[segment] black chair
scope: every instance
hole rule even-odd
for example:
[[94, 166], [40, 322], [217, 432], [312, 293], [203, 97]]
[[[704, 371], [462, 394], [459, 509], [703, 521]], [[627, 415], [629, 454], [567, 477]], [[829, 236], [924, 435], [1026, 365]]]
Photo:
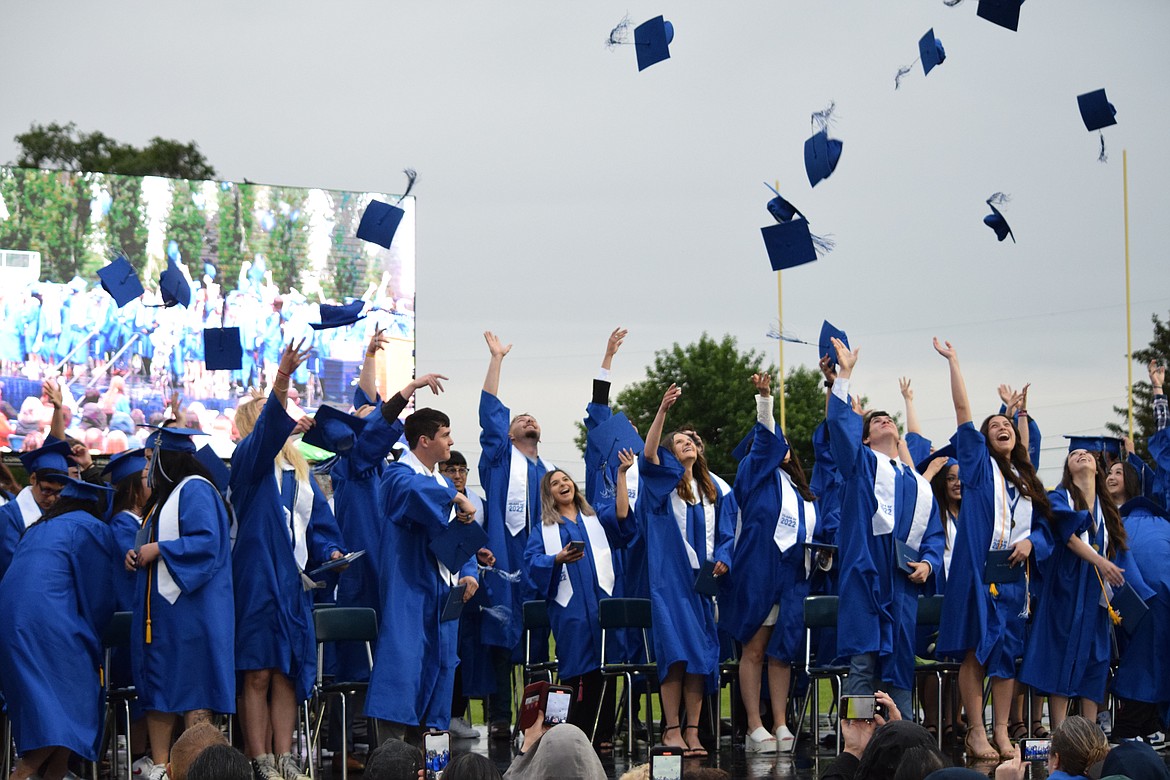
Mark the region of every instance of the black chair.
[[[104, 651], [103, 674], [106, 685], [106, 711], [104, 722], [112, 750], [110, 773], [111, 779], [119, 776], [119, 756], [116, 736], [119, 724], [124, 728], [128, 747], [130, 742], [131, 724], [131, 702], [136, 699], [136, 691], [133, 685], [113, 687], [111, 680], [112, 660], [113, 650], [123, 649], [128, 652], [131, 642], [132, 611], [115, 612], [103, 633], [102, 640]], [[128, 749], [125, 771], [126, 780], [132, 780], [131, 756]]]
[[[651, 603], [649, 599], [627, 598], [612, 598], [599, 600], [599, 619], [602, 635], [601, 672], [603, 679], [602, 699], [611, 679], [621, 678], [625, 680], [623, 702], [628, 729], [626, 749], [632, 756], [635, 745], [634, 675], [642, 675], [648, 683], [645, 693], [647, 724], [652, 720], [652, 689], [657, 687], [657, 667], [653, 660], [649, 632], [652, 627]], [[613, 659], [607, 655], [607, 640], [609, 632], [619, 630], [640, 631], [644, 662], [629, 658]], [[653, 746], [653, 727], [647, 729], [649, 746]], [[600, 709], [592, 729], [595, 735], [600, 716]]]
[[551, 627], [546, 600], [532, 600], [523, 603], [523, 622], [525, 634], [524, 686], [528, 685], [540, 678], [552, 683], [559, 667], [555, 658], [542, 662], [531, 662], [533, 638], [542, 639], [547, 643], [547, 637]]
[[[844, 678], [848, 675], [848, 666], [824, 664], [819, 660], [814, 664], [811, 654], [813, 629], [836, 628], [839, 600], [837, 595], [818, 595], [806, 597], [804, 601], [805, 649], [805, 666], [808, 679], [808, 690], [800, 706], [795, 734], [799, 735], [804, 721], [805, 712], [811, 699], [814, 744], [819, 746], [819, 679], [833, 679], [837, 682], [836, 690], [841, 691]], [[841, 745], [840, 720], [838, 716], [837, 725], [837, 744]], [[793, 755], [799, 740], [794, 740], [792, 750]]]
[[731, 640], [731, 657], [721, 661], [719, 665], [719, 690], [710, 697], [714, 701], [709, 701], [709, 711], [714, 712], [714, 732], [717, 746], [722, 746], [722, 689], [724, 685], [730, 686], [731, 698], [731, 707], [730, 716], [734, 741], [737, 708], [735, 702], [740, 695], [739, 686], [740, 646], [738, 642]]
[[[309, 757], [320, 750], [319, 739], [327, 702], [331, 696], [339, 700], [341, 720], [343, 724], [348, 722], [347, 712], [350, 698], [366, 691], [369, 684], [365, 681], [325, 681], [323, 673], [325, 644], [340, 642], [364, 642], [370, 669], [373, 665], [373, 644], [377, 641], [378, 629], [376, 612], [372, 608], [358, 607], [330, 607], [314, 609], [313, 613], [317, 645], [317, 681], [313, 696], [320, 701], [317, 710], [316, 728], [311, 732]], [[341, 779], [348, 780], [348, 750], [347, 739], [341, 738]], [[310, 757], [310, 770], [313, 763]]]
[[[942, 717], [942, 701], [944, 681], [948, 678], [954, 678], [956, 682], [961, 664], [953, 661], [921, 660], [915, 663], [915, 674], [933, 675], [937, 682], [936, 710], [941, 721]], [[920, 596], [918, 600], [916, 622], [918, 627], [937, 628], [941, 621], [943, 598], [942, 594], [932, 596]], [[959, 720], [957, 696], [952, 699], [954, 703], [952, 710], [952, 724]], [[940, 721], [937, 725], [939, 748], [943, 746], [943, 729]], [[918, 701], [914, 703], [917, 710]]]

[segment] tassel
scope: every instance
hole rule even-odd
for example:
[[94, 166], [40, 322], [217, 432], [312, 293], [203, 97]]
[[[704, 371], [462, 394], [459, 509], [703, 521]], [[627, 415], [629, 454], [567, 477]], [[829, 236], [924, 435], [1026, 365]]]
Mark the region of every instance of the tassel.
[[915, 65], [921, 60], [919, 58], [909, 65], [901, 67], [898, 71], [895, 78], [895, 90], [899, 89], [901, 80], [913, 70]]
[[628, 36], [630, 24], [631, 24], [629, 15], [627, 14], [611, 31], [606, 41], [606, 48], [612, 51], [615, 46], [629, 43]]
[[1104, 139], [1103, 132], [1099, 130], [1100, 146], [1100, 150], [1098, 160], [1099, 162], [1106, 163], [1108, 159], [1106, 151], [1106, 147]]
[[1010, 196], [1001, 192], [996, 192], [989, 197], [986, 201], [989, 205], [1000, 205], [1004, 203], [1010, 202]]
[[999, 592], [997, 588], [995, 583], [991, 583], [989, 587], [989, 592], [993, 598], [998, 598]]
[[831, 235], [825, 236], [820, 236], [813, 234], [811, 236], [817, 255], [822, 256], [832, 251], [835, 247], [835, 241]]
[[147, 618], [145, 626], [145, 644], [152, 644], [152, 622], [150, 618]]
[[835, 109], [835, 101], [831, 101], [829, 105], [824, 110], [813, 113], [810, 118], [815, 133], [828, 129], [832, 122], [832, 116]]
[[417, 172], [413, 169], [410, 168], [404, 169], [403, 173], [408, 177], [408, 184], [404, 192], [397, 201], [400, 204], [410, 193], [417, 179]]
[[99, 675], [99, 685], [102, 689], [105, 687], [104, 672], [104, 668], [100, 667], [98, 668]]
[[962, 0], [943, 0], [945, 6], [950, 7], [956, 7], [964, 1]]
[[1122, 622], [1122, 617], [1120, 613], [1111, 605], [1107, 607], [1110, 618], [1114, 625], [1120, 625]]

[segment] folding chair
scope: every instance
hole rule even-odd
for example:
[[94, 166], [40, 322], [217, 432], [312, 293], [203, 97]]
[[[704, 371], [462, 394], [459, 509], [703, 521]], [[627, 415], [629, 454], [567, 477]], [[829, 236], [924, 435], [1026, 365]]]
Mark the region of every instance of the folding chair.
[[727, 685], [731, 687], [731, 710], [730, 715], [734, 733], [736, 710], [735, 702], [739, 692], [739, 669], [740, 661], [739, 657], [740, 647], [738, 642], [731, 640], [730, 644], [731, 657], [720, 662], [719, 669], [719, 689], [713, 696], [713, 706], [708, 709], [714, 713], [714, 732], [717, 745], [722, 745], [722, 686]]
[[552, 683], [559, 667], [555, 658], [542, 662], [532, 662], [532, 643], [534, 635], [538, 638], [546, 637], [551, 628], [546, 600], [532, 600], [523, 603], [523, 622], [525, 633], [524, 686], [530, 684], [540, 678]]
[[[643, 675], [648, 682], [645, 694], [648, 729], [648, 745], [653, 746], [652, 707], [651, 690], [657, 684], [657, 666], [653, 662], [653, 655], [650, 644], [649, 632], [652, 627], [651, 604], [649, 599], [627, 598], [612, 598], [599, 600], [599, 620], [602, 632], [601, 672], [603, 679], [602, 701], [606, 686], [610, 685], [610, 679], [620, 677], [625, 679], [623, 703], [628, 728], [627, 741], [627, 751], [633, 755], [635, 742], [634, 726], [635, 720], [633, 685], [635, 675]], [[637, 662], [630, 658], [612, 659], [607, 655], [608, 631], [633, 630], [640, 631], [645, 662]], [[599, 709], [593, 728], [595, 734], [600, 717]]]
[[[936, 702], [937, 710], [940, 723], [936, 724], [938, 733], [938, 744], [941, 750], [943, 744], [942, 709], [943, 686], [946, 679], [951, 676], [957, 681], [959, 671], [961, 664], [949, 661], [926, 660], [916, 662], [915, 667], [916, 674], [934, 675], [938, 684]], [[943, 598], [942, 594], [932, 596], [920, 596], [918, 600], [916, 623], [918, 627], [937, 628], [941, 621]], [[958, 722], [958, 705], [956, 699], [952, 709], [952, 722]], [[915, 711], [918, 706], [917, 693], [915, 689]]]
[[[325, 682], [323, 673], [325, 644], [339, 642], [364, 642], [370, 669], [373, 665], [373, 645], [377, 640], [378, 629], [376, 612], [372, 608], [358, 607], [331, 607], [317, 609], [313, 611], [317, 645], [317, 679], [314, 696], [319, 699], [316, 728], [311, 734], [309, 756], [312, 769], [312, 755], [320, 750], [319, 742], [321, 726], [324, 720], [325, 707], [329, 697], [336, 697], [340, 702], [341, 723], [348, 723], [347, 712], [350, 698], [367, 690], [369, 684], [365, 681], [339, 681]], [[341, 779], [348, 780], [348, 744], [343, 734], [341, 741]]]
[[[814, 744], [819, 746], [819, 679], [835, 679], [839, 691], [848, 672], [848, 666], [824, 664], [819, 661], [814, 665], [811, 655], [813, 629], [835, 628], [837, 624], [839, 597], [835, 595], [817, 595], [804, 598], [805, 650], [805, 665], [808, 678], [808, 689], [799, 711], [795, 733], [799, 736], [804, 720], [805, 712], [811, 699]], [[840, 718], [838, 712], [837, 729], [838, 744], [841, 744], [840, 733]], [[792, 750], [793, 755], [799, 740], [794, 740]]]
[[105, 629], [102, 638], [104, 652], [103, 673], [106, 684], [106, 713], [103, 722], [106, 726], [112, 754], [110, 769], [110, 778], [117, 778], [119, 774], [119, 758], [117, 744], [118, 723], [124, 727], [128, 748], [125, 772], [126, 780], [133, 780], [129, 750], [131, 726], [131, 702], [137, 698], [134, 686], [112, 687], [111, 682], [113, 651], [117, 649], [129, 649], [131, 642], [132, 611], [115, 612]]

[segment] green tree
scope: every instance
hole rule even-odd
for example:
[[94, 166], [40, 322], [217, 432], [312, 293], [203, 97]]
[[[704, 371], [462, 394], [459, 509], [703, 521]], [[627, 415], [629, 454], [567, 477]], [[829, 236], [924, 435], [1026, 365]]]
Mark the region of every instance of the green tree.
[[193, 279], [197, 285], [202, 275], [202, 257], [204, 234], [207, 226], [206, 216], [196, 201], [196, 191], [199, 185], [183, 180], [173, 180], [171, 184], [172, 203], [167, 219], [166, 241], [168, 246], [170, 241], [176, 242], [183, 261], [187, 265]]
[[243, 261], [252, 259], [256, 251], [255, 244], [254, 218], [255, 196], [254, 185], [238, 184], [221, 183], [217, 191], [218, 216], [217, 221], [218, 245], [216, 254], [219, 274], [217, 281], [226, 288], [233, 288], [236, 284]]
[[[1134, 442], [1136, 452], [1144, 458], [1148, 458], [1147, 440], [1156, 430], [1152, 409], [1152, 397], [1151, 386], [1146, 378], [1133, 384], [1134, 411]], [[1134, 351], [1133, 359], [1137, 365], [1134, 372], [1146, 377], [1148, 362], [1155, 359], [1162, 365], [1166, 365], [1170, 360], [1170, 320], [1164, 321], [1155, 313], [1150, 316], [1154, 327], [1154, 334], [1148, 346]], [[1116, 406], [1112, 409], [1122, 422], [1106, 422], [1106, 428], [1114, 435], [1123, 437], [1128, 436], [1128, 406]]]
[[9, 212], [9, 218], [0, 223], [0, 246], [25, 248], [42, 253], [42, 278], [66, 282], [75, 275], [85, 275], [99, 263], [97, 258], [88, 257], [89, 236], [92, 230], [90, 221], [93, 174], [9, 169], [0, 176], [0, 190]]
[[328, 192], [336, 219], [331, 235], [331, 248], [327, 260], [325, 277], [322, 285], [328, 297], [340, 301], [348, 296], [356, 296], [364, 292], [362, 281], [366, 264], [362, 252], [361, 242], [354, 237], [360, 217], [361, 198], [355, 194], [347, 192]]
[[144, 272], [146, 249], [148, 234], [146, 204], [142, 194], [142, 180], [138, 177], [115, 175], [102, 176], [102, 182], [111, 199], [109, 210], [104, 219], [107, 243], [112, 252], [124, 254], [139, 274]]
[[134, 176], [162, 176], [174, 178], [205, 180], [215, 178], [215, 171], [193, 142], [184, 143], [158, 137], [152, 138], [147, 145], [141, 148], [119, 142], [100, 132], [82, 133], [74, 123], [45, 125], [34, 123], [27, 132], [14, 136], [21, 151], [15, 165], [22, 167], [112, 173]]
[[305, 267], [308, 243], [309, 220], [308, 216], [306, 191], [292, 188], [272, 187], [269, 206], [273, 210], [274, 226], [269, 235], [266, 251], [268, 266], [272, 273], [274, 282], [280, 290], [286, 291], [293, 287], [301, 288], [301, 274]]

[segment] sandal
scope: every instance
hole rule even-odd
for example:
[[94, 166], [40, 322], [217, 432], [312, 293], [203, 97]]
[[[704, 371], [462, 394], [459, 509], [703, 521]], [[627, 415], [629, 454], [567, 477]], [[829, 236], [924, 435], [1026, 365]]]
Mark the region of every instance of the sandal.
[[996, 761], [1000, 759], [999, 752], [990, 746], [986, 751], [976, 753], [970, 744], [970, 739], [974, 734], [974, 730], [968, 730], [966, 737], [964, 739], [964, 750], [966, 755], [970, 762], [983, 762]]
[[[684, 757], [703, 758], [707, 757], [709, 755], [707, 750], [701, 745], [693, 747], [687, 742], [688, 746], [684, 753]], [[694, 729], [697, 733], [699, 729], [699, 725], [687, 725], [684, 730], [689, 730]]]
[[1050, 738], [1050, 733], [1043, 725], [1042, 720], [1034, 720], [1032, 723], [1032, 731], [1031, 736], [1035, 738], [1041, 739]]
[[[666, 735], [672, 730], [680, 730], [680, 725], [676, 724], [676, 725], [663, 727], [661, 735], [662, 744], [666, 746], [679, 748], [680, 746], [684, 751], [684, 755], [689, 748], [683, 739], [683, 745], [669, 745], [666, 741]], [[680, 740], [681, 738], [681, 730], [680, 732]]]
[[1016, 721], [1008, 724], [1008, 730], [1009, 736], [1014, 742], [1028, 737], [1028, 728], [1024, 721]]

